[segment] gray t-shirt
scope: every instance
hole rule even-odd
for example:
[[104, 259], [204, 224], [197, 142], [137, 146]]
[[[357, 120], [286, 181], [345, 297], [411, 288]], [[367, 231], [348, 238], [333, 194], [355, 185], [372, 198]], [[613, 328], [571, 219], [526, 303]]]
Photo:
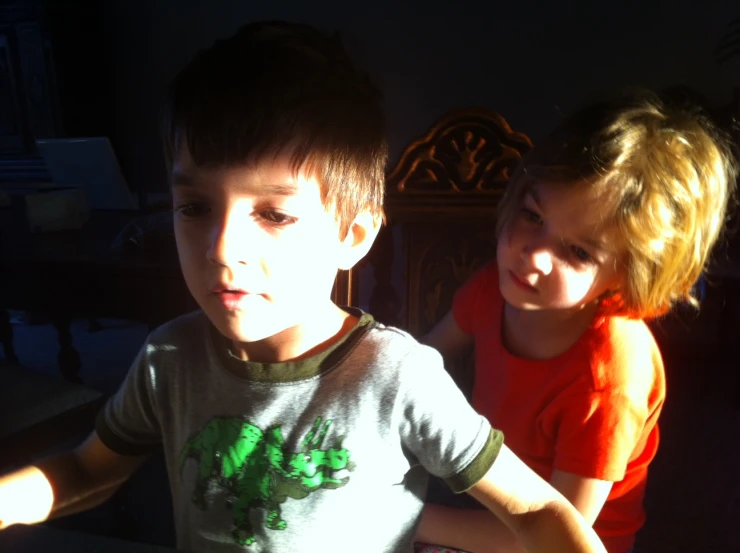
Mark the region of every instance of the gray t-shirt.
[[119, 454], [141, 454], [163, 445], [173, 498], [178, 547], [202, 553], [265, 552], [377, 553], [410, 551], [426, 491], [427, 471], [444, 479], [458, 493], [474, 485], [494, 463], [504, 437], [470, 407], [443, 367], [440, 355], [401, 330], [384, 326], [362, 312], [358, 325], [339, 344], [305, 361], [267, 364], [242, 361], [230, 354], [228, 342], [200, 311], [161, 326], [148, 337], [123, 385], [101, 413], [96, 429], [104, 443]]

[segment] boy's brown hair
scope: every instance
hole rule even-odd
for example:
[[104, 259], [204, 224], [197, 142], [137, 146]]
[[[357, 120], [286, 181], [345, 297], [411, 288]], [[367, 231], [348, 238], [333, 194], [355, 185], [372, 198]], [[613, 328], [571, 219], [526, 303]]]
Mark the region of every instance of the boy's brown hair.
[[654, 317], [666, 312], [675, 302], [685, 300], [696, 305], [692, 292], [724, 225], [728, 203], [734, 192], [737, 170], [728, 140], [705, 115], [696, 108], [668, 104], [653, 92], [634, 90], [594, 104], [571, 116], [527, 153], [513, 175], [501, 204], [497, 228], [499, 233], [516, 215], [527, 192], [535, 185], [583, 186], [603, 197], [613, 218], [607, 222], [615, 225], [624, 239], [627, 251], [625, 284], [614, 303], [616, 313], [642, 318]]
[[321, 186], [325, 205], [335, 210], [343, 238], [356, 216], [367, 209], [378, 219], [382, 219], [387, 142], [381, 94], [366, 75], [355, 67], [338, 36], [329, 36], [307, 25], [275, 21], [247, 24], [229, 39], [217, 41], [211, 48], [199, 53], [176, 77], [170, 87], [163, 120], [163, 136], [168, 171], [181, 150], [185, 147], [197, 166], [237, 166], [264, 160], [286, 151], [290, 153], [294, 172], [303, 171], [316, 177]]

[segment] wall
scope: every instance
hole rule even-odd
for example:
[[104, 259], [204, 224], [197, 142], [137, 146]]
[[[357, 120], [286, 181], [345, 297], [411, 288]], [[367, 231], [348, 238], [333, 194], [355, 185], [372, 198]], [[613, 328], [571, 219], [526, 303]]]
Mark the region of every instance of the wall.
[[740, 15], [740, 6], [733, 0], [694, 1], [626, 0], [619, 2], [452, 2], [379, 0], [359, 6], [336, 0], [261, 2], [241, 0], [186, 1], [182, 0], [112, 0], [105, 3], [105, 26], [115, 69], [116, 130], [124, 157], [131, 160], [138, 149], [143, 177], [161, 187], [155, 122], [167, 83], [197, 50], [235, 31], [245, 21], [270, 18], [296, 20], [341, 30], [385, 92], [393, 156], [449, 108], [474, 105], [488, 107], [502, 113], [514, 127], [535, 139], [594, 90], [621, 84], [640, 84], [656, 87], [683, 84], [691, 86], [717, 104], [729, 102], [731, 91], [727, 71], [715, 62], [713, 51], [728, 22]]

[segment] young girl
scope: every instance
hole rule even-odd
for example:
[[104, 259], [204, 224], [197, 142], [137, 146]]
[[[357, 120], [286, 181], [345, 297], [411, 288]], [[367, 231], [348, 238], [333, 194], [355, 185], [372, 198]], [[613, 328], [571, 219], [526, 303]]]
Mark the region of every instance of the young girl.
[[[503, 432], [510, 448], [570, 501], [594, 527], [610, 553], [629, 552], [644, 520], [643, 501], [648, 469], [658, 447], [658, 421], [665, 394], [664, 370], [660, 352], [644, 320], [665, 313], [674, 303], [684, 300], [696, 303], [691, 293], [722, 227], [735, 175], [729, 147], [709, 121], [697, 113], [668, 107], [654, 94], [639, 92], [596, 104], [575, 114], [528, 153], [512, 177], [500, 207], [496, 260], [479, 270], [456, 294], [452, 309], [425, 339], [447, 356], [474, 344], [476, 365], [473, 405]], [[517, 543], [496, 544], [490, 515], [429, 504], [419, 529], [418, 540], [475, 551], [519, 551]]]

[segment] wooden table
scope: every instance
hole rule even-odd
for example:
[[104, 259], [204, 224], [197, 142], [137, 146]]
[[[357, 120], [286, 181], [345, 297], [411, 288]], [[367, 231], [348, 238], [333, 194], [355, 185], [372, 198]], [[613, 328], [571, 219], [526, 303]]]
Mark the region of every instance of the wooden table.
[[[73, 315], [116, 317], [138, 321], [153, 327], [198, 308], [188, 291], [179, 267], [174, 240], [170, 233], [161, 230], [144, 246], [131, 245], [114, 248], [113, 243], [121, 231], [137, 214], [129, 212], [95, 212], [81, 230], [40, 233], [31, 233], [26, 222], [23, 198], [16, 198], [11, 208], [0, 210], [0, 310], [15, 309], [48, 313], [58, 332], [60, 347], [58, 361], [63, 376], [69, 380], [77, 380], [80, 366], [80, 358], [72, 343], [69, 325]], [[6, 318], [0, 318], [0, 338], [12, 345], [12, 328]]]
[[174, 553], [179, 550], [103, 537], [74, 532], [58, 530], [39, 525], [35, 526], [15, 525], [0, 532], [0, 551], [11, 553]]
[[35, 458], [60, 445], [92, 430], [97, 413], [107, 398], [98, 391], [83, 385], [69, 382], [18, 366], [0, 365], [0, 471], [13, 466], [21, 466], [32, 462]]

